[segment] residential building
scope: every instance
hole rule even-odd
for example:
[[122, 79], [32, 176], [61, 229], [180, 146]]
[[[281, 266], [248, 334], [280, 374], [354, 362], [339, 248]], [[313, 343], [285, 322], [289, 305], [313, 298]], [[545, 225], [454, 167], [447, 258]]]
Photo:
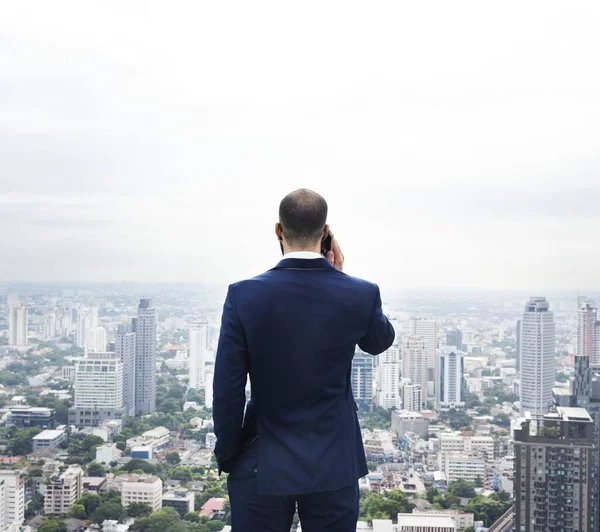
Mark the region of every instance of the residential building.
[[438, 358], [437, 369], [438, 373], [437, 382], [437, 406], [438, 410], [445, 411], [452, 409], [464, 409], [465, 405], [463, 398], [464, 358], [464, 353], [452, 347], [444, 347], [438, 350]]
[[412, 411], [417, 412], [422, 409], [423, 401], [423, 395], [422, 388], [420, 384], [412, 385], [414, 384], [403, 384], [401, 390], [401, 397], [402, 409], [406, 411]]
[[135, 375], [136, 385], [135, 390], [136, 415], [146, 415], [156, 412], [156, 311], [152, 306], [151, 299], [141, 299], [138, 308], [138, 315], [135, 323], [136, 343], [136, 364]]
[[401, 411], [392, 412], [391, 421], [391, 431], [397, 435], [399, 441], [408, 432], [412, 432], [422, 438], [428, 434], [429, 420], [421, 414], [417, 412], [401, 410]]
[[78, 427], [87, 426], [98, 426], [109, 419], [122, 419], [126, 417], [126, 412], [123, 403], [123, 365], [116, 353], [105, 352], [101, 353], [89, 353], [77, 362], [74, 386], [75, 394], [74, 406], [69, 409], [69, 423]]
[[373, 356], [363, 352], [357, 347], [352, 363], [351, 372], [351, 384], [354, 398], [360, 409], [371, 410], [373, 402]]
[[475, 483], [484, 479], [486, 472], [486, 461], [481, 458], [477, 458], [461, 454], [446, 454], [443, 469], [448, 483], [460, 480], [464, 480]]
[[213, 405], [213, 386], [214, 370], [214, 366], [206, 366], [205, 371], [206, 376], [205, 389], [205, 407], [208, 409], [212, 409]]
[[209, 323], [199, 323], [189, 328], [189, 386], [193, 389], [200, 389], [205, 387], [206, 376], [205, 369], [209, 338]]
[[516, 327], [516, 370], [519, 375], [521, 368], [521, 344], [522, 324], [522, 320], [518, 320]]
[[593, 473], [592, 466], [594, 462], [594, 430], [593, 421], [586, 409], [577, 407], [557, 407], [555, 411], [539, 416], [528, 415], [514, 432], [515, 463], [514, 478], [514, 520], [515, 530], [526, 532], [549, 531], [576, 532], [587, 532], [591, 530]]
[[162, 505], [162, 480], [158, 477], [150, 475], [140, 475], [132, 474], [123, 482], [121, 491], [122, 499], [122, 504], [126, 507], [133, 503], [143, 503], [151, 507], [153, 511], [157, 511], [161, 509]]
[[101, 477], [83, 477], [82, 482], [83, 489], [83, 493], [89, 493], [100, 494], [106, 487], [108, 482], [106, 475]]
[[421, 385], [422, 401], [419, 411], [426, 402], [427, 378], [427, 353], [426, 340], [420, 336], [404, 336], [402, 344], [402, 379], [410, 379], [410, 385]]
[[66, 441], [67, 436], [64, 430], [45, 430], [33, 437], [33, 452], [35, 453], [43, 450], [58, 448], [62, 442]]
[[4, 532], [10, 525], [5, 522], [5, 509], [7, 501], [6, 498], [6, 483], [5, 479], [0, 477], [0, 530]]
[[591, 366], [600, 366], [600, 323], [598, 320], [598, 308], [592, 301], [587, 300], [582, 302], [578, 310], [577, 344], [576, 351], [576, 356], [586, 356], [590, 358]]
[[162, 499], [162, 507], [173, 507], [178, 513], [182, 519], [188, 513], [194, 512], [195, 495], [192, 490], [182, 489], [174, 489], [176, 490], [169, 491], [163, 494]]
[[213, 498], [208, 499], [202, 507], [199, 513], [202, 516], [207, 516], [211, 519], [217, 519], [221, 517], [225, 516], [225, 503], [226, 499], [213, 497]]
[[395, 409], [401, 407], [400, 394], [400, 349], [396, 346], [392, 346], [379, 355], [378, 380], [378, 387], [377, 400], [378, 406], [387, 409]]
[[205, 439], [205, 447], [211, 451], [214, 451], [216, 445], [216, 441], [217, 439], [215, 434], [211, 432], [210, 432], [206, 434]]
[[13, 527], [20, 527], [24, 520], [25, 506], [25, 483], [23, 474], [19, 471], [9, 470], [0, 470], [0, 480], [3, 484], [4, 498], [3, 510], [4, 514], [4, 524], [6, 528]]
[[396, 527], [391, 529], [395, 532], [456, 532], [459, 530], [455, 522], [450, 516], [440, 515], [421, 515], [398, 513], [398, 523]]
[[17, 406], [9, 407], [8, 423], [16, 426], [20, 428], [38, 427], [44, 429], [54, 429], [56, 425], [55, 416], [55, 410], [53, 409], [42, 407], [33, 407], [25, 405]]
[[77, 309], [76, 341], [76, 347], [86, 348], [87, 344], [87, 340], [88, 332], [91, 326], [91, 322], [89, 312], [84, 308]]
[[106, 330], [102, 327], [96, 327], [88, 329], [86, 337], [86, 353], [95, 352], [106, 352], [107, 342], [107, 334]]
[[106, 443], [96, 448], [96, 462], [107, 465], [113, 462], [118, 460], [121, 456], [121, 451], [117, 447], [116, 443]]
[[72, 366], [63, 366], [61, 369], [61, 376], [63, 380], [74, 381], [75, 375], [75, 371], [76, 369], [74, 365], [70, 365]]
[[123, 365], [123, 404], [128, 416], [135, 416], [135, 401], [136, 381], [135, 377], [136, 363], [136, 333], [132, 332], [131, 328], [124, 325], [119, 325], [117, 331], [115, 338], [115, 353], [121, 361]]
[[458, 350], [462, 352], [462, 338], [463, 338], [461, 329], [455, 329], [446, 331], [446, 346], [453, 347]]
[[448, 454], [453, 454], [483, 458], [486, 461], [493, 460], [494, 456], [494, 438], [487, 436], [464, 436], [459, 433], [442, 433], [438, 435], [438, 442], [439, 446], [438, 451], [440, 469], [444, 469], [445, 459]]
[[8, 340], [10, 346], [24, 346], [28, 345], [28, 308], [19, 302], [16, 304], [9, 307], [9, 325]]
[[466, 512], [455, 510], [444, 510], [440, 509], [424, 510], [420, 510], [415, 508], [412, 512], [413, 515], [418, 515], [427, 517], [444, 516], [448, 516], [452, 518], [455, 523], [458, 530], [462, 530], [468, 527], [473, 527], [474, 523], [474, 514], [470, 512]]
[[169, 428], [160, 426], [143, 433], [142, 435], [131, 438], [126, 441], [127, 446], [132, 449], [135, 447], [150, 447], [155, 451], [161, 450], [167, 446], [171, 440]]
[[552, 390], [556, 376], [555, 349], [555, 328], [553, 312], [549, 310], [549, 302], [543, 297], [532, 297], [526, 305], [522, 320], [521, 343], [521, 372], [520, 395], [521, 413], [529, 412], [533, 415], [542, 415], [546, 413], [552, 403]]
[[[438, 344], [437, 339], [437, 321], [427, 318], [414, 318], [409, 321], [410, 335], [416, 337], [420, 337], [424, 339], [426, 355], [426, 373], [427, 382], [432, 382], [435, 389], [437, 353]], [[427, 389], [425, 386], [423, 390]]]
[[44, 499], [44, 515], [67, 515], [77, 500], [82, 496], [83, 490], [83, 469], [78, 465], [71, 465], [63, 472], [51, 479], [49, 483], [45, 488]]

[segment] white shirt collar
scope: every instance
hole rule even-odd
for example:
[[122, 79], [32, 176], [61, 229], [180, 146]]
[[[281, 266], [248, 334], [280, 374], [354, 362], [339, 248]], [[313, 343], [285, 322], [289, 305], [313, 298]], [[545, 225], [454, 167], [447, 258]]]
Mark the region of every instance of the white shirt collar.
[[289, 252], [284, 255], [284, 259], [313, 259], [324, 258], [321, 254], [315, 252], [305, 251], [296, 251], [294, 252]]

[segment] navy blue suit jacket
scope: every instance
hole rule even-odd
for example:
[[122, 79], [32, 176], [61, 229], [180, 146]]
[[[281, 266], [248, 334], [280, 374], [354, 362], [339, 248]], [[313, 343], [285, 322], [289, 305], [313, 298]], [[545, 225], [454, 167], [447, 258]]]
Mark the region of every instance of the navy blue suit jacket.
[[[329, 491], [352, 485], [368, 472], [351, 384], [351, 367], [356, 345], [366, 352], [377, 355], [389, 348], [395, 337], [394, 330], [382, 311], [380, 294], [377, 285], [348, 275], [337, 270], [325, 259], [283, 259], [275, 268], [252, 279], [232, 284], [229, 288], [224, 308], [215, 365], [213, 407], [214, 426], [217, 439], [215, 453], [221, 471], [230, 472], [245, 446], [256, 440], [257, 450], [257, 494], [288, 495]], [[251, 382], [251, 399], [245, 411], [245, 388], [248, 374]]]

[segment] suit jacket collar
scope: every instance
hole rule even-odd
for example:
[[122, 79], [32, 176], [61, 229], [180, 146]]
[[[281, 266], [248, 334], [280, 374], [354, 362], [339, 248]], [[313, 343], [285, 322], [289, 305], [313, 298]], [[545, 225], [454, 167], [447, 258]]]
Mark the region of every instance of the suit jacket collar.
[[282, 259], [272, 270], [281, 269], [295, 269], [318, 270], [322, 270], [335, 269], [333, 265], [324, 257], [320, 258], [310, 259], [286, 258]]

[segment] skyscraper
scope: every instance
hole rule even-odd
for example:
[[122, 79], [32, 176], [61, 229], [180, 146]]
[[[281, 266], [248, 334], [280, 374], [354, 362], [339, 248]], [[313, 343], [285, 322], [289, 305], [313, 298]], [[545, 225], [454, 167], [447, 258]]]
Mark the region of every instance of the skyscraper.
[[448, 330], [446, 333], [446, 346], [454, 347], [460, 351], [462, 351], [462, 339], [463, 335], [461, 330], [457, 328], [458, 329]]
[[205, 387], [205, 369], [208, 341], [209, 325], [206, 323], [201, 323], [190, 327], [189, 332], [190, 341], [189, 348], [189, 374], [190, 378], [189, 383], [190, 388], [195, 389], [199, 389]]
[[90, 328], [90, 317], [86, 309], [80, 307], [77, 311], [76, 343], [76, 347], [86, 348], [87, 342], [88, 332]]
[[136, 367], [135, 371], [136, 387], [136, 415], [145, 415], [155, 413], [156, 407], [156, 312], [151, 303], [151, 299], [141, 299], [139, 304], [137, 321], [135, 322], [136, 342]]
[[600, 325], [598, 319], [598, 309], [591, 301], [587, 300], [581, 304], [578, 310], [577, 345], [576, 355], [589, 357], [591, 366], [596, 366], [600, 365]]
[[393, 409], [400, 408], [401, 404], [399, 384], [400, 382], [400, 351], [398, 346], [392, 346], [379, 355], [378, 380], [379, 387], [377, 397], [378, 406], [387, 409]]
[[[433, 390], [435, 388], [437, 353], [438, 344], [437, 341], [437, 321], [426, 318], [414, 318], [410, 320], [409, 326], [410, 330], [409, 335], [417, 337], [421, 337], [425, 340], [426, 360], [427, 381], [433, 383]], [[423, 389], [425, 399], [427, 392], [426, 385]]]
[[402, 404], [402, 410], [409, 411], [420, 411], [422, 408], [423, 402], [421, 385], [406, 384], [401, 388]]
[[24, 346], [28, 345], [28, 308], [19, 302], [9, 307], [9, 345], [14, 346]]
[[[514, 432], [515, 459], [514, 464], [514, 530], [525, 532], [552, 531], [575, 532], [591, 532], [593, 460], [594, 449], [593, 438], [593, 421], [585, 408], [557, 407], [556, 411], [542, 416], [528, 416]], [[524, 319], [524, 333], [527, 324]]]
[[427, 355], [425, 339], [419, 336], [407, 336], [403, 338], [402, 347], [402, 375], [403, 379], [410, 379], [411, 385], [421, 385], [422, 401], [422, 405], [418, 408], [420, 410], [427, 400], [425, 391], [427, 384]]
[[521, 340], [522, 324], [522, 320], [518, 320], [516, 326], [516, 370], [519, 374], [521, 367]]
[[129, 328], [125, 325], [119, 325], [115, 339], [115, 353], [123, 365], [123, 402], [128, 416], [135, 416], [135, 395], [136, 381], [135, 377], [136, 361], [136, 334]]
[[107, 420], [114, 419], [122, 419], [127, 416], [123, 404], [123, 364], [116, 353], [105, 352], [103, 353], [89, 353], [76, 363], [74, 387], [75, 393], [74, 406], [69, 409], [69, 423], [78, 426], [96, 426]]
[[351, 375], [351, 384], [355, 401], [361, 409], [371, 410], [373, 400], [373, 356], [363, 352], [357, 348], [352, 362]]
[[521, 413], [530, 412], [535, 415], [545, 414], [552, 402], [552, 388], [554, 384], [556, 375], [555, 350], [555, 328], [553, 312], [549, 310], [549, 303], [544, 297], [532, 297], [526, 305], [522, 320], [521, 343], [521, 378], [520, 391]]
[[20, 530], [20, 525], [24, 522], [25, 502], [25, 480], [22, 472], [13, 470], [0, 470], [0, 482], [3, 482], [4, 486], [5, 501], [3, 501], [4, 505], [4, 520], [1, 524], [4, 528], [1, 530]]
[[437, 406], [439, 410], [463, 409], [465, 405], [463, 397], [464, 357], [464, 353], [452, 347], [440, 348], [438, 352]]
[[93, 328], [91, 327], [87, 330], [86, 339], [86, 352], [105, 352], [107, 343], [107, 335], [106, 330], [102, 327], [97, 327]]

